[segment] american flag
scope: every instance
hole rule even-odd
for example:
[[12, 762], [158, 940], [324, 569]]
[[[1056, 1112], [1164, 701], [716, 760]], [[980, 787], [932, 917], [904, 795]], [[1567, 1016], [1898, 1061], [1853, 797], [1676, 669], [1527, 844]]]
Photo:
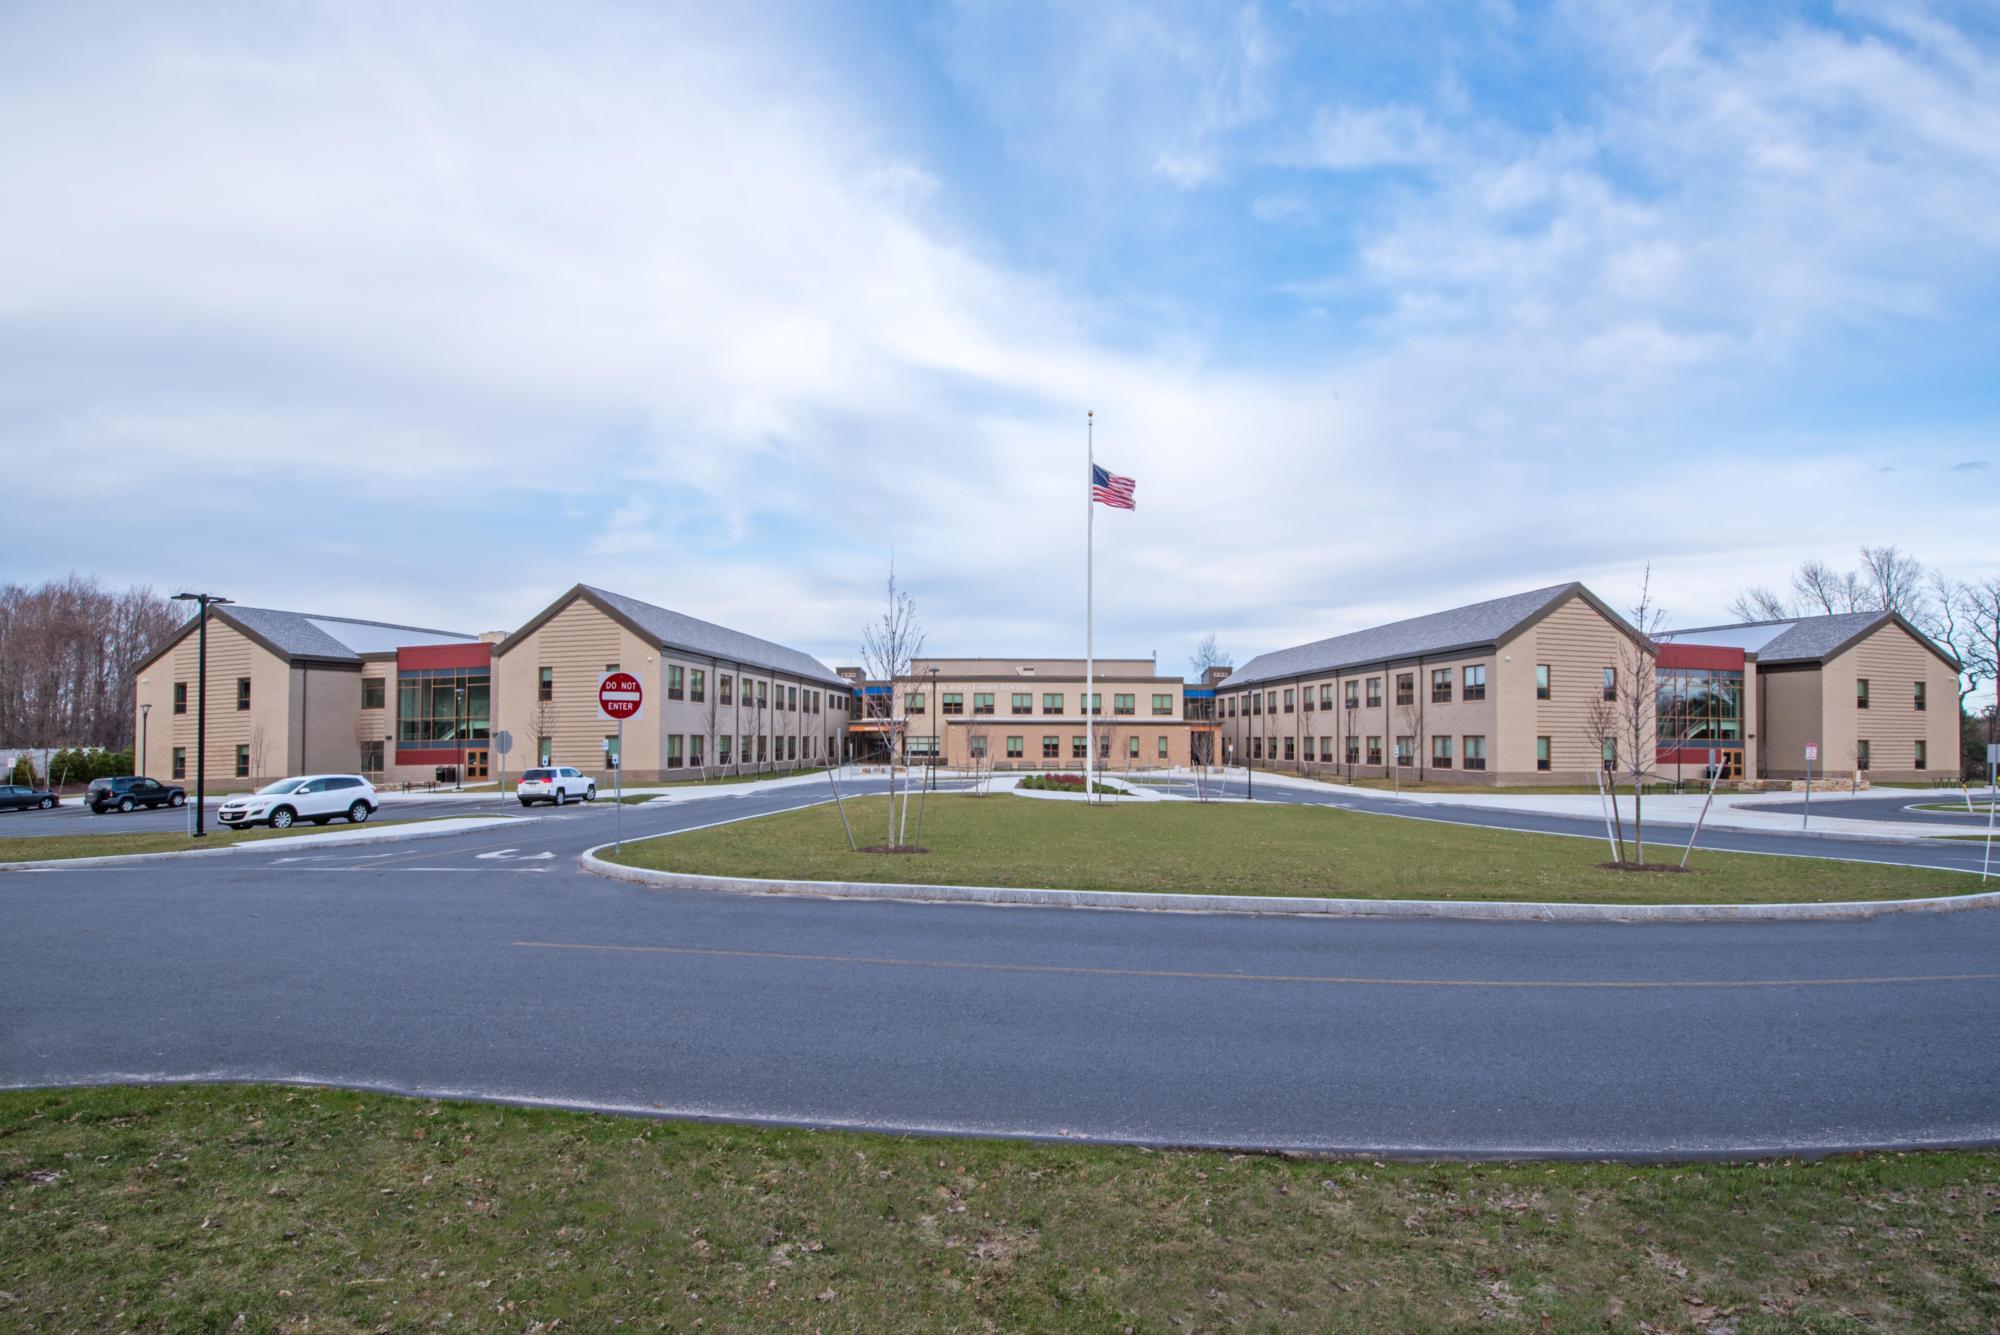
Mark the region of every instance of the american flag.
[[1134, 492], [1135, 480], [1111, 474], [1107, 469], [1093, 465], [1092, 500], [1110, 507], [1135, 511]]

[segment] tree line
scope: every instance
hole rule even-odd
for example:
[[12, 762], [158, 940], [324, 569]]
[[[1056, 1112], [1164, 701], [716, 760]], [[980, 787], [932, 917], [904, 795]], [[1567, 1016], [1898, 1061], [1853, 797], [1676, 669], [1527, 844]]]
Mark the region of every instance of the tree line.
[[138, 664], [185, 621], [185, 613], [171, 600], [148, 587], [111, 588], [93, 576], [73, 574], [32, 586], [10, 583], [0, 586], [0, 745], [12, 747], [101, 747], [118, 752], [134, 742], [133, 684]]

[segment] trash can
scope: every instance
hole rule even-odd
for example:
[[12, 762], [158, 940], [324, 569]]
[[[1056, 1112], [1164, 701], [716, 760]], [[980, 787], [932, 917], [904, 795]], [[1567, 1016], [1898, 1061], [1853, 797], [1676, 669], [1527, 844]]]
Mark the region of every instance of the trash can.
[[434, 771], [435, 781], [439, 783], [455, 783], [457, 778], [457, 767], [448, 765], [436, 767]]

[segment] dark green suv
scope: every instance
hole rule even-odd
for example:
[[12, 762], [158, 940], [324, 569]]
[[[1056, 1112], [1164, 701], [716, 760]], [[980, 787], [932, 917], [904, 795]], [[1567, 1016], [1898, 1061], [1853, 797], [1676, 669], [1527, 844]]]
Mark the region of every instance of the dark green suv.
[[151, 809], [163, 806], [178, 808], [186, 802], [186, 790], [177, 786], [164, 785], [150, 778], [138, 776], [93, 779], [88, 786], [85, 799], [93, 813], [104, 814], [112, 810], [128, 813], [141, 806]]

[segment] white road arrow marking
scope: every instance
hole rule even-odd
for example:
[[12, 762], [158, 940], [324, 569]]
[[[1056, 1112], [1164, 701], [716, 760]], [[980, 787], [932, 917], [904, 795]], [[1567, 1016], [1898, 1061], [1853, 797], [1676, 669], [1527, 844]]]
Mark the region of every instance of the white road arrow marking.
[[517, 850], [511, 848], [475, 855], [479, 860], [511, 860], [528, 861], [553, 860], [554, 853], [547, 851], [515, 857]]

